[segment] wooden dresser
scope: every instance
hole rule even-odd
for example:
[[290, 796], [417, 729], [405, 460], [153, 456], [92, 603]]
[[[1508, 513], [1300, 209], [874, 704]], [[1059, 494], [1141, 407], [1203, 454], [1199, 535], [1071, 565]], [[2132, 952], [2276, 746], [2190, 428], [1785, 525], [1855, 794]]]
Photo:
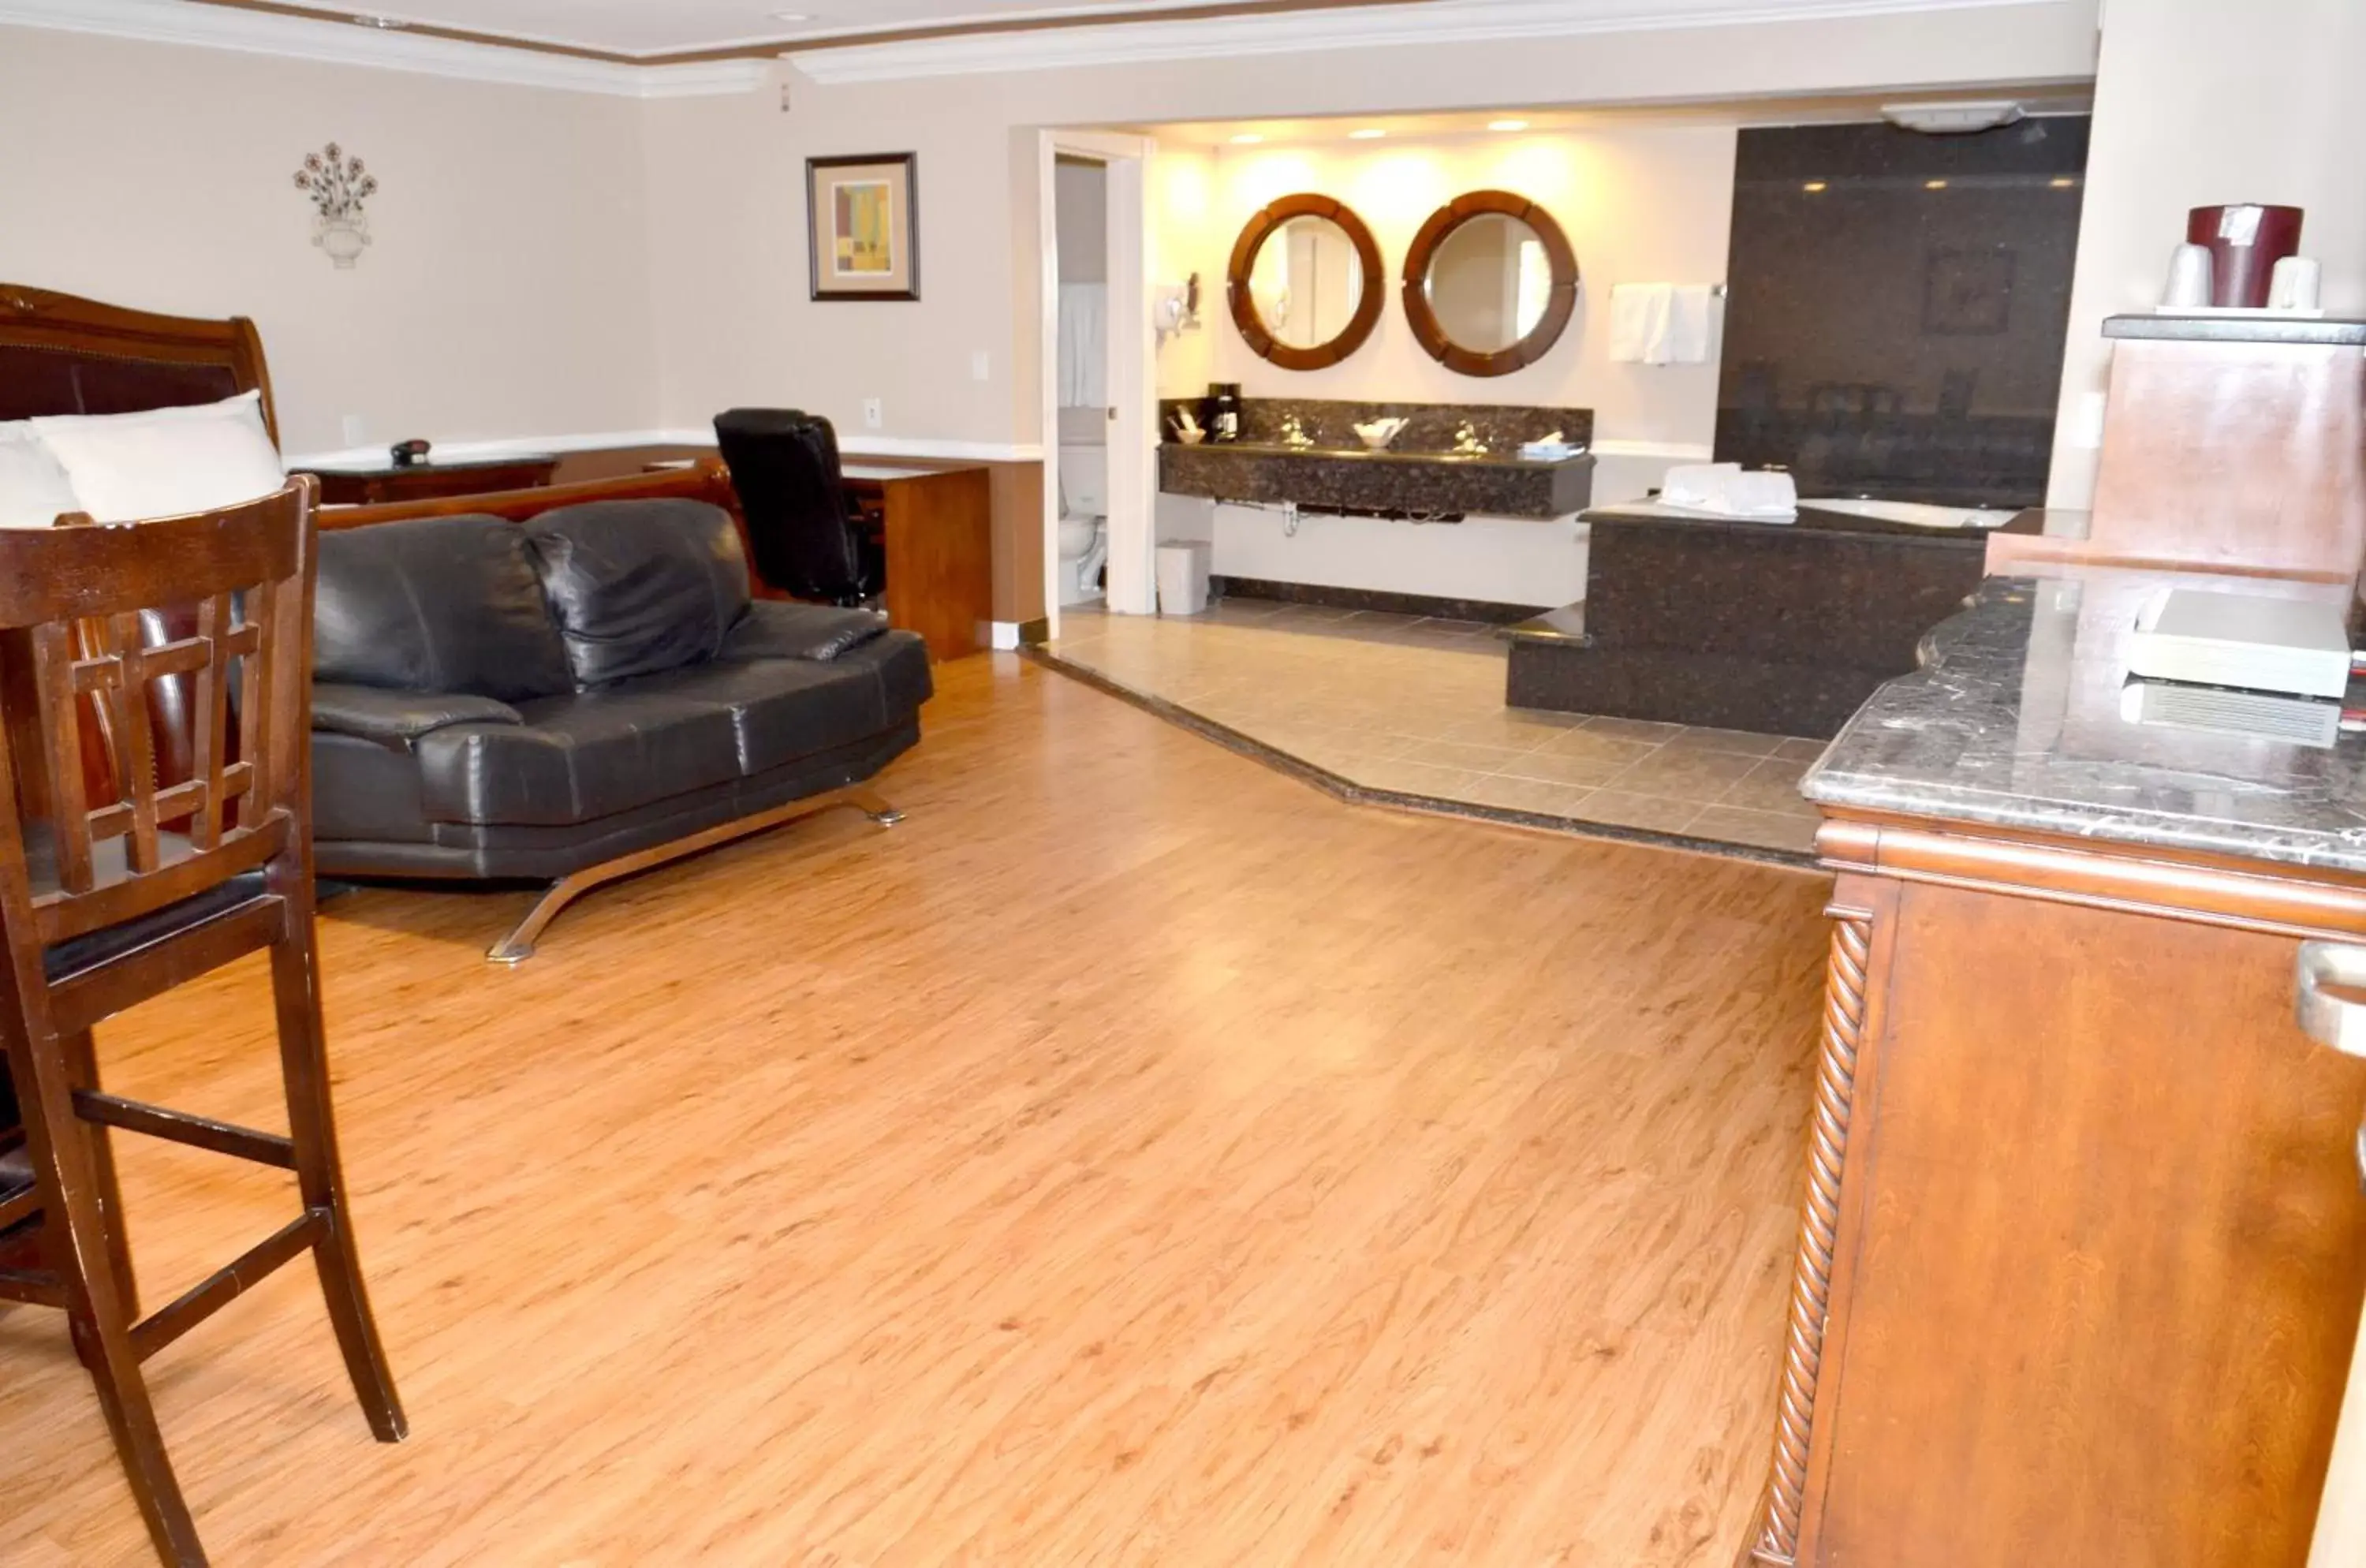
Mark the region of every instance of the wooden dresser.
[[[2304, 1568], [2366, 1291], [2366, 1214], [2355, 1142], [2366, 1098], [2366, 1064], [2311, 1041], [2294, 1022], [2295, 957], [2305, 937], [2366, 941], [2366, 741], [2346, 736], [2331, 750], [2132, 723], [2120, 716], [2125, 636], [2158, 573], [2056, 567], [2038, 576], [1990, 579], [1971, 608], [1933, 633], [1925, 669], [1884, 688], [1842, 734], [1803, 786], [1827, 817], [1818, 847], [1838, 874], [1816, 1102], [1771, 1481], [1745, 1562], [1823, 1568]], [[2177, 586], [2347, 600], [2348, 586], [2178, 574]]]

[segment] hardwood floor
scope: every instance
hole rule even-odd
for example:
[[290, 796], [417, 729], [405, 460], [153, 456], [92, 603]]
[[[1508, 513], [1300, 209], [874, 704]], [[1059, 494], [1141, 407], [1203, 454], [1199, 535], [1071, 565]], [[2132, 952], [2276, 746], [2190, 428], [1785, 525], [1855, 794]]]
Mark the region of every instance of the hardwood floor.
[[[1768, 1456], [1824, 952], [1822, 877], [1749, 863], [1346, 807], [1061, 676], [997, 656], [941, 667], [926, 742], [883, 782], [910, 820], [886, 833], [843, 813], [675, 866], [587, 900], [514, 972], [479, 959], [527, 896], [359, 893], [323, 917], [331, 1048], [364, 1261], [416, 1435], [382, 1449], [353, 1404], [310, 1272], [284, 1270], [149, 1366], [168, 1440], [215, 1560], [243, 1564], [1730, 1564]], [[60, 1318], [26, 1309], [0, 1314], [0, 1562], [137, 1564], [146, 1543]], [[99, 1032], [110, 1089], [277, 1126], [263, 973], [243, 964]], [[276, 1174], [124, 1137], [124, 1178], [142, 1289], [156, 1301], [272, 1229], [289, 1212]]]

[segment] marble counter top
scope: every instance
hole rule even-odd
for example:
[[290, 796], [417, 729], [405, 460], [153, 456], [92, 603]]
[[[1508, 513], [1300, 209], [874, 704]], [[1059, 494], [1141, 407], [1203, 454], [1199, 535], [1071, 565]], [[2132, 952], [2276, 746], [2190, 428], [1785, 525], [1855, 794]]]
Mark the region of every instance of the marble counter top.
[[1242, 442], [1189, 446], [1169, 443], [1160, 447], [1160, 488], [1166, 492], [1241, 502], [1292, 502], [1307, 507], [1427, 515], [1483, 515], [1538, 519], [1564, 518], [1582, 510], [1590, 498], [1594, 460], [1587, 452], [1551, 461], [1523, 459], [1515, 453], [1466, 454], [1444, 451], [1301, 448], [1267, 443]]
[[2042, 831], [2164, 849], [2208, 852], [2270, 863], [2366, 873], [2366, 738], [2345, 735], [2333, 749], [2134, 723], [2120, 716], [2128, 638], [2142, 605], [2163, 586], [2347, 603], [2348, 587], [2199, 574], [2066, 568], [2045, 576], [1986, 579], [1969, 609], [1935, 627], [1925, 640], [1923, 668], [1884, 685], [1850, 721], [1802, 783], [1802, 793], [1822, 806]]
[[1799, 502], [1793, 518], [1753, 518], [1673, 505], [1655, 500], [1609, 503], [1590, 508], [1581, 517], [1586, 523], [1705, 524], [1744, 530], [1876, 535], [1955, 544], [1985, 551], [1988, 538], [1995, 533], [2036, 533], [2042, 525], [2044, 513], [2026, 510], [2016, 514], [2011, 522], [1994, 529], [1941, 527], [1905, 523], [1861, 513], [1825, 510], [1810, 498]]

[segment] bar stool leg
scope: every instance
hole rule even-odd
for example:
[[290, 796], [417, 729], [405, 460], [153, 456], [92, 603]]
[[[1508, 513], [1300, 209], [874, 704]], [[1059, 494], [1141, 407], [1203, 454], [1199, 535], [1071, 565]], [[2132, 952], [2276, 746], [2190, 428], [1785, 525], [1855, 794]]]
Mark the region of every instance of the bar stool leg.
[[300, 1191], [307, 1207], [326, 1216], [314, 1245], [315, 1261], [331, 1319], [356, 1395], [376, 1438], [396, 1443], [408, 1436], [407, 1423], [370, 1308], [352, 1235], [330, 1099], [311, 901], [308, 886], [283, 896], [287, 923], [270, 953], [284, 1077]]
[[[28, 1106], [26, 1132], [40, 1183], [45, 1224], [62, 1235], [48, 1249], [65, 1288], [73, 1339], [89, 1370], [122, 1466], [159, 1556], [174, 1568], [204, 1568], [208, 1561], [173, 1470], [130, 1333], [130, 1317], [119, 1296], [93, 1165], [92, 1144], [76, 1130], [62, 1058], [33, 1073], [38, 1108]], [[37, 1044], [20, 1061], [44, 1049]]]
[[[130, 1255], [111, 1130], [107, 1126], [76, 1118], [76, 1124], [87, 1141], [96, 1198], [105, 1233], [107, 1256], [114, 1274], [117, 1298], [127, 1321], [136, 1321], [141, 1311]], [[70, 1089], [97, 1091], [100, 1088], [93, 1034], [88, 1030], [60, 1038]]]

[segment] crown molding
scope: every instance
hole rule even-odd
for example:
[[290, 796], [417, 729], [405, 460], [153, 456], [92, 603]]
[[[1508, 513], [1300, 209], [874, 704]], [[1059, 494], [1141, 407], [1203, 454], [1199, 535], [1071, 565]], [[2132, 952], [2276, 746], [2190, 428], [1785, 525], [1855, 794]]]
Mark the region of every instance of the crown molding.
[[757, 90], [769, 79], [770, 62], [742, 59], [649, 65], [587, 59], [322, 20], [171, 0], [0, 0], [0, 24], [497, 84], [644, 99], [731, 95]]
[[1603, 34], [2071, 3], [2067, 0], [1436, 0], [1432, 4], [1369, 6], [1169, 22], [1152, 19], [1063, 30], [969, 35], [806, 51], [787, 48], [783, 56], [806, 79], [826, 85], [967, 74], [1118, 65], [1369, 48], [1548, 40]]

